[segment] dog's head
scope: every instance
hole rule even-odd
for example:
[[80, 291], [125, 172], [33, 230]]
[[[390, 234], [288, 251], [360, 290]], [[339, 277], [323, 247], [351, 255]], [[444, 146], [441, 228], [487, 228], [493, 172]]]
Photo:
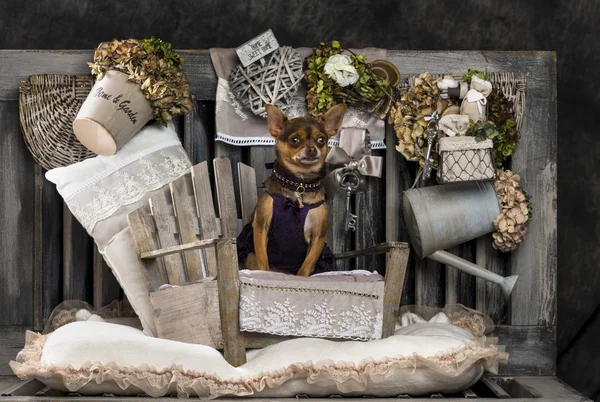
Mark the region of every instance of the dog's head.
[[272, 105], [266, 105], [269, 131], [276, 140], [276, 148], [277, 160], [292, 172], [300, 174], [317, 173], [323, 170], [328, 149], [328, 139], [336, 134], [342, 122], [346, 109], [346, 105], [340, 104], [331, 108], [319, 119], [311, 117], [301, 117], [288, 120], [284, 114], [276, 107]]

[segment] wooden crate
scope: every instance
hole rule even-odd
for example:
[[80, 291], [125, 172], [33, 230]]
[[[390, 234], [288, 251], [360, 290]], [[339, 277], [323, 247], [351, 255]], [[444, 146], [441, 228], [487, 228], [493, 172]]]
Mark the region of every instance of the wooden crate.
[[[527, 239], [518, 251], [505, 258], [493, 250], [487, 238], [458, 247], [453, 251], [502, 275], [519, 274], [519, 281], [510, 299], [506, 301], [496, 287], [431, 261], [411, 258], [401, 304], [417, 304], [435, 306], [458, 302], [489, 314], [497, 325], [495, 334], [511, 355], [509, 363], [500, 367], [500, 375], [541, 389], [543, 398], [549, 400], [579, 400], [556, 380], [556, 282], [557, 272], [556, 157], [557, 147], [556, 124], [556, 65], [554, 52], [388, 51], [387, 58], [399, 67], [404, 78], [427, 71], [433, 74], [463, 73], [467, 67], [480, 70], [512, 72], [527, 79], [526, 109], [522, 127], [523, 137], [512, 160], [512, 168], [520, 173], [523, 187], [533, 198], [535, 210]], [[40, 330], [53, 307], [64, 299], [78, 298], [91, 301], [99, 306], [119, 297], [119, 291], [109, 271], [94, 252], [92, 243], [78, 223], [71, 217], [51, 184], [44, 180], [42, 169], [34, 165], [21, 138], [18, 114], [18, 83], [34, 73], [85, 75], [89, 73], [85, 62], [91, 59], [93, 50], [58, 51], [46, 50], [0, 50], [0, 64], [7, 67], [0, 71], [0, 124], [6, 140], [0, 148], [0, 156], [4, 164], [1, 179], [4, 189], [10, 189], [14, 202], [7, 202], [0, 213], [3, 230], [11, 235], [0, 239], [0, 263], [3, 269], [0, 291], [0, 375], [12, 375], [7, 363], [23, 345], [25, 329]], [[335, 253], [360, 248], [384, 241], [407, 241], [400, 205], [400, 193], [414, 181], [415, 170], [390, 145], [387, 150], [374, 152], [386, 156], [384, 180], [369, 180], [368, 192], [357, 199], [360, 227], [354, 236], [343, 231], [343, 214], [335, 212], [338, 205], [334, 202], [333, 222], [329, 241]], [[217, 82], [207, 51], [182, 51], [195, 100], [194, 111], [175, 123], [193, 163], [210, 160], [217, 156], [227, 156], [233, 163], [242, 162], [255, 168], [257, 187], [268, 174], [263, 164], [275, 158], [270, 147], [241, 148], [214, 142], [214, 101]], [[381, 271], [385, 261], [377, 257], [366, 257], [358, 261]], [[395, 143], [394, 131], [387, 127], [387, 145]], [[349, 261], [341, 267], [349, 268], [358, 263]], [[233, 171], [234, 183], [238, 183], [238, 173]], [[214, 173], [209, 165], [211, 179]]]

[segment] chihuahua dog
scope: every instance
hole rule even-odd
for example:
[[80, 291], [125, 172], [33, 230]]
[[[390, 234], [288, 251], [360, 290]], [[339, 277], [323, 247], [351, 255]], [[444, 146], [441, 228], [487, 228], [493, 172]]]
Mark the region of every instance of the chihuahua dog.
[[308, 276], [313, 273], [324, 272], [332, 269], [333, 260], [331, 252], [326, 245], [326, 236], [329, 226], [328, 210], [325, 201], [325, 191], [321, 182], [325, 175], [325, 159], [328, 152], [328, 140], [337, 133], [346, 111], [346, 105], [342, 104], [333, 107], [319, 119], [311, 117], [301, 117], [288, 120], [276, 106], [266, 105], [269, 132], [275, 138], [276, 158], [271, 176], [265, 180], [265, 192], [260, 195], [251, 222], [245, 226], [238, 238], [238, 259], [247, 269], [280, 271], [301, 276]]

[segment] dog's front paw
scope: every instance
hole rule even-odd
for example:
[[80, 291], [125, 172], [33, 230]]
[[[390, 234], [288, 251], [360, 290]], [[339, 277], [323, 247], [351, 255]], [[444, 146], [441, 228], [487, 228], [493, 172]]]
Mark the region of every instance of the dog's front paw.
[[313, 269], [312, 268], [312, 267], [307, 268], [303, 267], [298, 271], [297, 276], [302, 276], [306, 277], [310, 276], [311, 273]]

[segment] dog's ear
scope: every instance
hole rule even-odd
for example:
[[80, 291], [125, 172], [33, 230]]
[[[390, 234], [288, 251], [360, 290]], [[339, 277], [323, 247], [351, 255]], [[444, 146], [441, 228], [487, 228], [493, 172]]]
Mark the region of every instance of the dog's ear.
[[345, 104], [338, 104], [329, 109], [322, 117], [325, 127], [326, 132], [329, 137], [335, 136], [339, 127], [341, 126], [347, 107]]
[[283, 129], [283, 125], [287, 120], [286, 116], [276, 107], [272, 105], [269, 104], [265, 105], [267, 115], [268, 125], [269, 131], [273, 137], [277, 137]]

